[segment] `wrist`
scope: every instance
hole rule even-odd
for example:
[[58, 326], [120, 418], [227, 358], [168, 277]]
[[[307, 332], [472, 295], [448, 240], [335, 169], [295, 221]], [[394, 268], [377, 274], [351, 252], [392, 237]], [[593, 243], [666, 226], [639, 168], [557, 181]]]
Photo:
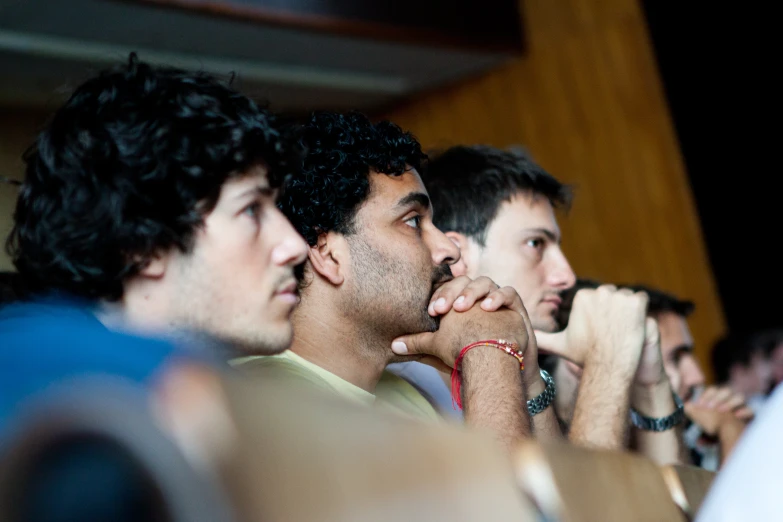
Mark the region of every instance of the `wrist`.
[[[518, 383], [520, 396], [523, 388], [520, 369], [520, 359], [516, 356], [491, 345], [477, 345], [473, 347], [470, 346], [463, 348], [455, 363], [451, 378], [452, 384], [452, 400], [456, 407], [462, 408], [462, 383], [465, 382], [465, 388], [470, 388], [474, 385], [480, 387], [482, 383], [512, 381]], [[488, 380], [487, 376], [492, 376]]]
[[525, 384], [526, 398], [528, 400], [535, 398], [545, 391], [546, 387], [546, 383], [542, 377], [537, 363], [529, 366], [527, 364], [523, 373], [523, 379]]
[[677, 406], [674, 400], [672, 390], [667, 378], [654, 384], [635, 384], [632, 389], [631, 400], [631, 406], [640, 413], [647, 417], [664, 417], [669, 415], [676, 410]]
[[519, 361], [514, 357], [496, 348], [489, 346], [479, 346], [466, 352], [463, 357], [460, 368], [463, 372], [472, 367], [487, 365], [500, 366], [510, 366], [519, 372]]

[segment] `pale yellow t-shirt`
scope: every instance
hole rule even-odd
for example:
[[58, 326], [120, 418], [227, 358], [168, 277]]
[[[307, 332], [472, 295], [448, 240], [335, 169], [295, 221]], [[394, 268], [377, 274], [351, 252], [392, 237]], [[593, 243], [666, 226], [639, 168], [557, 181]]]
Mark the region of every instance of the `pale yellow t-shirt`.
[[288, 350], [280, 354], [272, 356], [253, 356], [234, 359], [230, 362], [232, 366], [245, 373], [252, 375], [259, 375], [265, 378], [292, 378], [299, 379], [315, 387], [328, 390], [349, 400], [364, 405], [373, 406], [416, 418], [437, 421], [442, 420], [441, 416], [429, 402], [409, 383], [400, 377], [388, 371], [384, 372], [373, 394], [347, 381]]

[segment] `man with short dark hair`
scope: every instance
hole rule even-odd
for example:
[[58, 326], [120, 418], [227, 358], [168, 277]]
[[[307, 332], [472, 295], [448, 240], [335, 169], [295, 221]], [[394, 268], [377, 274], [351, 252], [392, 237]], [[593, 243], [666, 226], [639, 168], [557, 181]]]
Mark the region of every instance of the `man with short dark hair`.
[[[695, 309], [694, 302], [680, 299], [672, 295], [644, 285], [618, 285], [619, 288], [625, 288], [635, 292], [643, 292], [649, 296], [647, 313], [656, 320], [660, 333], [663, 366], [673, 389], [684, 402], [694, 397], [694, 392], [705, 384], [705, 377], [693, 353], [693, 339], [686, 320]], [[595, 281], [580, 278], [573, 287], [562, 295], [563, 301], [556, 320], [561, 328], [566, 328], [575, 294], [580, 290], [586, 288], [597, 288], [602, 285]], [[564, 414], [561, 418], [570, 419], [571, 414]], [[565, 393], [560, 397], [565, 400]]]
[[[303, 171], [288, 182], [280, 206], [310, 246], [302, 277], [301, 302], [293, 316], [295, 335], [291, 350], [276, 357], [246, 358], [236, 362], [241, 369], [268, 379], [280, 374], [359, 403], [376, 403], [421, 417], [437, 418], [430, 404], [410, 385], [384, 370], [390, 362], [426, 358], [435, 363], [458, 368], [462, 392], [454, 398], [464, 402], [467, 422], [492, 430], [500, 441], [509, 446], [529, 432], [527, 412], [520, 408], [526, 394], [519, 360], [495, 346], [483, 345], [460, 352], [478, 341], [510, 341], [518, 352], [527, 350], [529, 331], [521, 301], [513, 290], [499, 287], [487, 279], [452, 278], [450, 267], [460, 259], [459, 249], [432, 223], [434, 208], [418, 173], [425, 158], [416, 139], [390, 122], [373, 123], [359, 113], [338, 114], [325, 112], [315, 113], [301, 130], [306, 154]], [[525, 358], [525, 366], [530, 366], [537, 380], [537, 361]]]
[[[435, 222], [460, 249], [461, 259], [452, 268], [456, 275], [487, 276], [518, 291], [529, 314], [540, 347], [572, 360], [574, 367], [584, 367], [586, 377], [580, 390], [575, 418], [569, 435], [572, 441], [588, 445], [615, 448], [623, 447], [630, 403], [646, 419], [676, 415], [677, 411], [666, 376], [661, 367], [656, 327], [645, 320], [647, 296], [640, 292], [620, 291], [607, 287], [581, 294], [574, 313], [578, 318], [567, 333], [553, 334], [557, 327], [556, 315], [561, 305], [561, 293], [574, 285], [575, 276], [560, 246], [561, 237], [555, 214], [556, 209], [567, 209], [571, 200], [569, 188], [550, 175], [522, 149], [503, 150], [479, 145], [454, 147], [433, 156], [423, 177], [436, 209]], [[650, 433], [651, 445], [665, 448], [660, 454], [662, 461], [677, 460], [677, 439], [675, 435]], [[541, 434], [558, 428], [553, 409], [549, 408], [545, 413], [534, 418], [534, 428]], [[397, 371], [425, 387], [425, 383], [412, 374], [411, 366]], [[544, 389], [545, 378], [530, 386], [533, 392]], [[419, 365], [417, 374], [425, 373]]]
[[[710, 470], [717, 470], [720, 462], [731, 451], [737, 438], [752, 415], [743, 396], [725, 387], [705, 387], [704, 375], [693, 353], [693, 340], [686, 319], [694, 311], [695, 305], [690, 301], [680, 299], [673, 295], [648, 286], [635, 284], [618, 286], [632, 291], [643, 292], [649, 296], [648, 315], [657, 321], [660, 332], [660, 347], [663, 360], [663, 367], [674, 390], [684, 403], [684, 408], [689, 420], [684, 435], [685, 442], [690, 451], [690, 460]], [[553, 358], [541, 364], [553, 371], [557, 385], [561, 391], [556, 402], [556, 410], [561, 421], [566, 425], [571, 421], [582, 371], [564, 360]], [[567, 327], [574, 297], [580, 290], [599, 288], [600, 282], [580, 278], [574, 287], [563, 294], [563, 305], [558, 316], [558, 322], [563, 328]]]

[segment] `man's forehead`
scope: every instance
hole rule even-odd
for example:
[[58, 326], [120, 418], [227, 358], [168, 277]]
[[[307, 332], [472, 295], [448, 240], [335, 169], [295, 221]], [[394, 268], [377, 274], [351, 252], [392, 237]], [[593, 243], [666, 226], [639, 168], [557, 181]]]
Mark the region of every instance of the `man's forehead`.
[[428, 195], [427, 191], [418, 173], [415, 169], [410, 169], [400, 175], [389, 175], [372, 171], [369, 178], [370, 182], [370, 192], [367, 202], [370, 205], [378, 205], [388, 209], [392, 209], [397, 206], [399, 202], [413, 193]]
[[662, 344], [669, 346], [692, 346], [694, 342], [686, 318], [672, 311], [665, 311], [658, 314], [656, 318], [659, 328]]
[[246, 191], [255, 188], [262, 190], [269, 189], [269, 180], [267, 174], [267, 170], [262, 164], [251, 168], [244, 174], [230, 178], [225, 182], [222, 188], [222, 195], [230, 197], [237, 196]]
[[497, 224], [498, 228], [510, 233], [523, 234], [533, 231], [545, 234], [555, 241], [560, 241], [561, 233], [552, 205], [546, 197], [539, 195], [524, 192], [520, 192], [501, 204], [492, 224]]

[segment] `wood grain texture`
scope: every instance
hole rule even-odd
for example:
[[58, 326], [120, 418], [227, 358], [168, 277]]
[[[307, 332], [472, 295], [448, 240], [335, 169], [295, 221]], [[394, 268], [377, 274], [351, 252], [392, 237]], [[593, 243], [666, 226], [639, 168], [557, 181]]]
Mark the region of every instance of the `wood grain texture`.
[[565, 251], [579, 275], [617, 283], [642, 282], [696, 301], [697, 309], [690, 322], [696, 342], [696, 353], [709, 374], [709, 352], [713, 342], [724, 330], [724, 318], [708, 260], [697, 213], [663, 91], [643, 14], [636, 0], [528, 0], [522, 4], [528, 53], [492, 73], [413, 98], [381, 115], [414, 132], [428, 149], [458, 144], [482, 143], [501, 147], [522, 143], [546, 169], [563, 181], [576, 185], [576, 201], [569, 215], [561, 219]]
[[558, 520], [562, 522], [623, 522], [632, 520], [636, 522], [686, 522], [672, 499], [658, 468], [649, 460], [628, 452], [589, 449], [566, 443], [541, 443], [529, 441], [520, 445], [515, 456], [515, 467], [520, 488], [542, 512], [546, 520]]
[[[23, 170], [22, 154], [31, 143], [38, 130], [47, 117], [46, 113], [37, 111], [8, 109], [0, 107], [0, 174], [8, 178], [22, 180], [24, 175]], [[12, 214], [15, 207], [18, 190], [16, 186], [0, 183], [0, 270], [12, 270], [13, 266], [5, 251], [5, 241], [11, 229]]]

